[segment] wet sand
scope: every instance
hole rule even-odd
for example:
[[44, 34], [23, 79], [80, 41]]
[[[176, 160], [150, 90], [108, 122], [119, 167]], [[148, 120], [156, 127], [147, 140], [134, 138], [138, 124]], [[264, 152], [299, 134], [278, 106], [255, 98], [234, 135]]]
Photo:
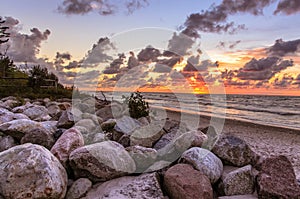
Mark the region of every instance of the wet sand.
[[292, 163], [298, 180], [300, 177], [300, 130], [265, 125], [252, 123], [244, 121], [235, 120], [229, 119], [215, 118], [211, 119], [211, 118], [207, 116], [176, 112], [177, 111], [167, 110], [165, 113], [169, 119], [180, 121], [184, 121], [188, 125], [190, 129], [202, 129], [206, 127], [210, 124], [218, 127], [221, 134], [229, 134], [237, 136], [246, 141], [255, 152], [262, 156], [266, 157], [274, 155], [283, 155], [287, 156]]

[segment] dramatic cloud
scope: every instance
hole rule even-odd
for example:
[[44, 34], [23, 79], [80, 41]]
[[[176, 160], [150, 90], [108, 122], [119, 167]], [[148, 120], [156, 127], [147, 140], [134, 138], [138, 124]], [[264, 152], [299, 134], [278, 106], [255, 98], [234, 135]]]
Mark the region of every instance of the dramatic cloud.
[[120, 54], [119, 56], [120, 57], [114, 60], [113, 61], [110, 65], [109, 67], [105, 68], [105, 71], [104, 69], [103, 74], [115, 74], [119, 72], [120, 72], [120, 68], [123, 63], [124, 63], [124, 59], [126, 58], [124, 54]]
[[280, 80], [280, 78], [276, 78], [273, 84], [275, 87], [280, 88], [286, 88], [290, 86], [291, 84], [292, 86], [292, 83], [294, 79], [294, 78], [288, 75], [284, 75]]
[[284, 41], [281, 39], [276, 40], [276, 41], [274, 45], [267, 49], [268, 53], [272, 56], [278, 56], [282, 57], [289, 54], [293, 54], [297, 52], [300, 52], [300, 39], [296, 40], [288, 41]]
[[172, 69], [172, 68], [163, 64], [161, 64], [157, 63], [154, 68], [153, 71], [153, 72], [160, 73], [169, 73]]
[[65, 64], [65, 61], [70, 61], [71, 59], [71, 55], [68, 53], [61, 53], [57, 52], [56, 55], [54, 64], [57, 65]]
[[70, 53], [61, 53], [57, 52], [56, 55], [56, 59], [60, 59], [71, 60], [71, 57]]
[[42, 42], [47, 40], [49, 35], [50, 35], [50, 31], [48, 29], [43, 32], [36, 28], [33, 28], [30, 30], [31, 34], [26, 34], [20, 33], [21, 27], [19, 26], [19, 22], [18, 20], [11, 17], [5, 17], [5, 26], [9, 27], [8, 33], [9, 31], [10, 33], [10, 39], [7, 43], [8, 47], [9, 47], [7, 53], [15, 62], [37, 62], [38, 59], [36, 57], [39, 52], [40, 47]]
[[139, 62], [135, 56], [134, 52], [130, 51], [130, 57], [129, 57], [127, 65], [128, 69], [134, 68], [135, 67], [139, 65]]
[[139, 61], [150, 61], [154, 62], [157, 61], [157, 56], [158, 58], [161, 54], [159, 50], [152, 47], [153, 46], [150, 46], [146, 47], [147, 48], [141, 50], [137, 56]]
[[113, 14], [118, 11], [121, 7], [125, 7], [125, 8], [129, 14], [133, 12], [137, 9], [139, 9], [148, 5], [148, 1], [146, 0], [132, 0], [122, 1], [122, 3], [111, 0], [64, 0], [62, 4], [58, 7], [58, 11], [69, 15], [72, 14], [78, 14], [83, 15], [92, 12], [97, 12], [101, 15], [109, 15]]
[[163, 59], [158, 61], [157, 63], [161, 65], [167, 66], [172, 68], [173, 67], [178, 63], [182, 61], [182, 57], [176, 56], [178, 57], [172, 57], [168, 59]]
[[232, 22], [227, 21], [230, 15], [233, 15], [239, 13], [249, 13], [255, 15], [259, 15], [263, 13], [263, 9], [267, 6], [271, 4], [275, 0], [250, 0], [252, 1], [246, 0], [223, 0], [221, 4], [216, 6], [217, 5], [212, 5], [210, 9], [199, 13], [195, 13], [190, 15], [185, 22], [183, 28], [184, 28], [183, 33], [191, 37], [197, 38], [200, 36], [198, 31], [204, 32], [208, 32], [219, 33], [224, 32], [233, 33], [240, 29], [244, 29], [245, 25], [236, 25]]
[[188, 60], [188, 64], [184, 67], [183, 71], [195, 72], [199, 71], [200, 72], [206, 71], [209, 69], [207, 68], [217, 67], [217, 66], [216, 62], [212, 62], [211, 60], [204, 60], [199, 64], [192, 63], [194, 62], [190, 60], [189, 62]]
[[277, 6], [277, 8], [274, 13], [275, 14], [282, 13], [287, 15], [296, 14], [294, 13], [300, 12], [300, 1], [298, 0], [281, 0]]
[[191, 49], [191, 48], [195, 41], [193, 39], [186, 35], [182, 33], [176, 34], [178, 33], [174, 33], [172, 37], [169, 41], [168, 45], [168, 49], [167, 53], [170, 52], [178, 55], [183, 56], [187, 54], [189, 49]]
[[[92, 49], [88, 51], [86, 58], [84, 60], [84, 64], [96, 64], [97, 64], [106, 62], [114, 60], [112, 59], [114, 58], [106, 53], [109, 52], [109, 51], [115, 49], [114, 45], [112, 44], [108, 38], [100, 38], [97, 43], [93, 45]], [[82, 66], [85, 67], [84, 65]]]
[[277, 57], [269, 57], [261, 59], [257, 60], [254, 58], [249, 62], [245, 64], [244, 68], [239, 69], [236, 76], [242, 80], [266, 80], [271, 79], [274, 75], [287, 68], [294, 65], [292, 60], [283, 60]]

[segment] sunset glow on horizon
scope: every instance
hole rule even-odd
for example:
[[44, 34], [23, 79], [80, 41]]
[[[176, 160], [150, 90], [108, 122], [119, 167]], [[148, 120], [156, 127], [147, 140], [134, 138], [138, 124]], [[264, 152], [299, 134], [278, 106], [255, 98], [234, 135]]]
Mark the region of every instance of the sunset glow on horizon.
[[133, 1], [137, 4], [130, 4], [126, 1], [115, 4], [111, 2], [104, 6], [100, 0], [84, 0], [80, 1], [64, 0], [58, 0], [38, 2], [32, 0], [26, 1], [11, 0], [4, 4], [2, 10], [2, 17], [11, 34], [8, 44], [0, 46], [2, 53], [7, 48], [7, 55], [13, 59], [17, 66], [22, 67], [26, 66], [41, 65], [58, 76], [60, 83], [69, 86], [75, 86], [83, 90], [120, 91], [127, 91], [138, 90], [142, 92], [171, 92], [201, 94], [215, 94], [224, 90], [228, 94], [289, 95], [300, 95], [300, 26], [298, 26], [300, 13], [300, 3], [296, 0], [271, 0], [237, 1], [233, 0], [195, 1]]

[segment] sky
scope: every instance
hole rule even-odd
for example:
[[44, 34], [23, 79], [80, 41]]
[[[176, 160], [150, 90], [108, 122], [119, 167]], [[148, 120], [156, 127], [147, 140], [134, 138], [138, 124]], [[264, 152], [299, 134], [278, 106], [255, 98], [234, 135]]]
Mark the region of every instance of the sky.
[[115, 90], [161, 92], [221, 93], [248, 94], [289, 95], [300, 95], [300, 21], [300, 0], [162, 0], [8, 0], [0, 0], [1, 8], [0, 14], [11, 34], [10, 41], [0, 46], [1, 52], [5, 51], [19, 67], [30, 66], [39, 64], [57, 75], [61, 83], [69, 86], [73, 85], [81, 89], [90, 90]]

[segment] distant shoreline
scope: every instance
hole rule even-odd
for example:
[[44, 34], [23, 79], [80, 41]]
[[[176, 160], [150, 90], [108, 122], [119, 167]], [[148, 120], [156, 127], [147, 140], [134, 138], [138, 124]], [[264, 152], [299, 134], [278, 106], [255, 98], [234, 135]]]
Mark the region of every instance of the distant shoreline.
[[[213, 118], [221, 120], [225, 120], [225, 124], [231, 124], [236, 123], [245, 125], [247, 124], [250, 126], [256, 127], [258, 126], [266, 128], [272, 128], [277, 131], [281, 130], [285, 131], [287, 130], [292, 132], [297, 133], [300, 135], [300, 126], [299, 129], [290, 127], [280, 126], [273, 125], [269, 124], [256, 123], [254, 122], [241, 119], [223, 118], [217, 116], [213, 116]], [[200, 124], [200, 128], [204, 127], [204, 128], [209, 125], [209, 121], [211, 120], [211, 116], [199, 113], [198, 114], [190, 112], [185, 110], [181, 111], [172, 108], [160, 107], [154, 107], [152, 106], [153, 109], [158, 110], [166, 110], [167, 113], [169, 113], [170, 119], [179, 120], [180, 114], [189, 115], [195, 118], [196, 117], [200, 117], [200, 120], [204, 123]], [[178, 114], [178, 116], [175, 115]]]

